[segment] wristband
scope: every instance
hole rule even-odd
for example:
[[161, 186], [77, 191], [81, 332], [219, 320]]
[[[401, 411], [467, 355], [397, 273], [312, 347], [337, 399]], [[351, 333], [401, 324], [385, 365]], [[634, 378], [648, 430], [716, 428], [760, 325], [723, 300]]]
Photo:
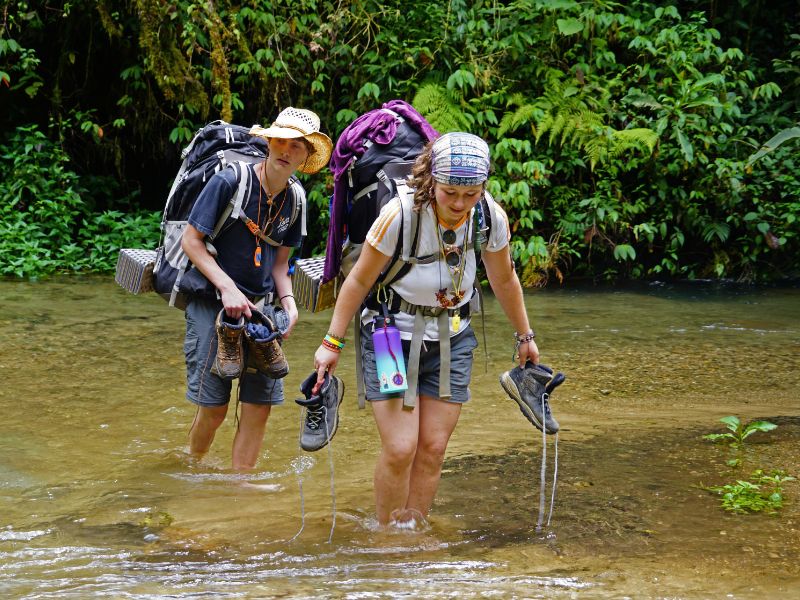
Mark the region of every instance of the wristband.
[[323, 339], [322, 344], [322, 346], [334, 352], [339, 353], [341, 352], [341, 347], [337, 346], [330, 342], [326, 339]]
[[344, 338], [340, 338], [328, 332], [324, 338], [323, 342], [327, 342], [336, 347], [340, 350], [344, 348], [346, 341]]
[[519, 344], [531, 341], [536, 338], [536, 334], [531, 328], [528, 332], [521, 334], [514, 332], [515, 341]]
[[520, 335], [519, 333], [515, 332], [514, 334], [515, 340], [515, 344], [514, 351], [512, 355], [512, 361], [518, 357], [520, 345], [524, 343], [528, 343], [533, 341], [536, 335], [532, 329], [525, 333]]

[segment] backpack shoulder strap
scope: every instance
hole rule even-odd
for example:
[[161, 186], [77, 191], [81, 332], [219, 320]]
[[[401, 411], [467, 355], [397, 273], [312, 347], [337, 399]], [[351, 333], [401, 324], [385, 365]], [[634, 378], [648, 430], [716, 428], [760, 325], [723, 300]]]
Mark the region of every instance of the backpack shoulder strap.
[[400, 250], [400, 257], [403, 262], [410, 262], [415, 248], [413, 248], [419, 223], [419, 214], [413, 210], [414, 206], [414, 198], [412, 190], [406, 185], [400, 185], [398, 188], [398, 195], [400, 199], [402, 220], [401, 221], [401, 234], [399, 238]]
[[217, 222], [213, 232], [209, 237], [212, 242], [219, 234], [228, 218], [238, 219], [245, 214], [241, 211], [250, 195], [252, 182], [251, 171], [247, 163], [238, 161], [229, 164], [228, 168], [233, 168], [238, 184], [236, 190]]
[[496, 209], [495, 211], [496, 203], [489, 192], [485, 192], [482, 196], [473, 215], [474, 231], [474, 248], [476, 253], [476, 257], [480, 260], [480, 253], [485, 250], [491, 237], [493, 225], [497, 222]]
[[413, 213], [406, 204], [404, 200], [404, 190], [400, 189], [398, 195], [401, 204], [400, 217], [400, 231], [395, 249], [389, 262], [377, 282], [378, 286], [387, 286], [401, 277], [407, 270], [408, 266], [408, 262], [403, 258], [404, 248], [409, 249], [413, 243], [413, 238], [406, 242], [407, 232], [413, 234], [412, 227], [416, 224], [410, 224]]
[[432, 262], [436, 259], [435, 255], [420, 257], [416, 256], [420, 224], [419, 213], [413, 210], [414, 206], [414, 199], [412, 190], [406, 184], [399, 184], [397, 190], [397, 194], [400, 200], [401, 208], [401, 230], [395, 251], [389, 263], [380, 280], [380, 285], [387, 286], [405, 275], [413, 264], [426, 264]]
[[[274, 240], [261, 230], [256, 223], [246, 215], [242, 209], [246, 206], [251, 194], [251, 189], [254, 184], [251, 170], [246, 162], [238, 161], [230, 164], [229, 168], [234, 168], [239, 182], [237, 190], [222, 215], [213, 234], [215, 238], [228, 217], [241, 220], [250, 231], [264, 241], [273, 246], [280, 246], [280, 243]], [[301, 218], [301, 236], [305, 237], [307, 233], [306, 215], [307, 211], [307, 201], [305, 191], [298, 179], [292, 176], [284, 193], [291, 195], [292, 205], [292, 211], [290, 217], [290, 226], [296, 222], [297, 218]]]
[[293, 175], [289, 181], [288, 188], [291, 192], [294, 200], [292, 213], [290, 219], [290, 226], [295, 222], [298, 217], [301, 219], [301, 237], [307, 237], [307, 196], [304, 188], [298, 179]]

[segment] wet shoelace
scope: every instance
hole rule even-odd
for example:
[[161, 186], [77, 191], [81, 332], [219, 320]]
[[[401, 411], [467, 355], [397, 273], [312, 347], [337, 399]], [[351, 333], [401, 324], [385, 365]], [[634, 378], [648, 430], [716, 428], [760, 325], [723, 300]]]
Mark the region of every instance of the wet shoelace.
[[[544, 517], [545, 506], [546, 486], [547, 455], [546, 424], [542, 423], [542, 456], [540, 476], [539, 512], [536, 527], [537, 532], [541, 531]], [[546, 526], [550, 526], [554, 504], [557, 481], [558, 463], [558, 432], [556, 432], [554, 446], [554, 467], [551, 500]], [[546, 392], [541, 395], [542, 412], [546, 415], [550, 414], [548, 399], [548, 395]]]
[[[327, 408], [323, 403], [317, 408], [313, 408], [307, 407], [305, 420], [301, 410], [300, 417], [300, 432], [302, 433], [305, 421], [308, 426], [313, 429], [318, 429], [320, 421], [324, 423], [325, 431], [325, 435], [327, 440], [330, 478], [331, 502], [332, 520], [329, 534], [328, 543], [332, 542], [333, 535], [336, 523], [336, 509], [335, 478], [332, 445], [332, 441], [328, 427], [327, 416]], [[298, 477], [298, 483], [300, 496], [301, 512], [301, 525], [300, 529], [291, 539], [293, 540], [301, 534], [305, 525], [305, 517], [304, 500], [302, 484], [302, 477]]]

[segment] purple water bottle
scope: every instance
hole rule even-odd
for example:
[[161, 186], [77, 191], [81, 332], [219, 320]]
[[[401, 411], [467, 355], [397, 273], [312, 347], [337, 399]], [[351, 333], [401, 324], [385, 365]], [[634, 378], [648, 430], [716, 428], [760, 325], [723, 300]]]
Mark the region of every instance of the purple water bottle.
[[394, 316], [389, 315], [379, 316], [374, 317], [372, 338], [376, 363], [378, 382], [382, 393], [390, 393], [403, 391], [408, 388], [405, 365], [400, 334], [395, 324]]

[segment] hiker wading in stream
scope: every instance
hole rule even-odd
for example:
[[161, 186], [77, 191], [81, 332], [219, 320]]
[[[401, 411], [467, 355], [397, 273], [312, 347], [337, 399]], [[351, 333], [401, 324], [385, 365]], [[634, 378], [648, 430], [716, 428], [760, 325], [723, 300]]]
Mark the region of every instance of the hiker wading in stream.
[[[302, 218], [291, 219], [296, 195], [305, 193], [293, 173], [315, 173], [328, 164], [333, 143], [320, 129], [319, 117], [311, 111], [289, 107], [283, 110], [269, 128], [254, 126], [250, 133], [267, 139], [269, 151], [266, 161], [243, 168], [252, 169], [250, 194], [243, 211], [265, 236], [256, 235], [241, 219], [230, 219], [214, 242], [216, 256], [212, 256], [206, 244], [206, 236], [211, 235], [217, 222], [237, 189], [236, 169], [223, 168], [208, 181], [192, 209], [182, 240], [182, 247], [193, 265], [207, 278], [216, 290], [216, 298], [193, 297], [186, 307], [186, 334], [184, 348], [187, 370], [187, 398], [198, 407], [189, 435], [190, 453], [199, 458], [209, 450], [217, 430], [225, 419], [231, 394], [233, 378], [239, 377], [238, 398], [241, 408], [232, 451], [232, 466], [236, 469], [254, 468], [259, 455], [271, 406], [283, 403], [282, 377], [289, 370], [276, 340], [265, 346], [266, 361], [280, 364], [267, 364], [265, 369], [247, 368], [241, 332], [247, 321], [261, 314], [275, 314], [270, 305], [276, 301], [285, 312], [282, 337], [288, 337], [299, 318], [287, 266], [291, 248], [300, 245], [304, 224]], [[272, 377], [266, 374], [271, 368], [277, 369]], [[218, 343], [224, 352], [217, 353]]]
[[[370, 230], [356, 265], [346, 278], [338, 295], [328, 334], [316, 352], [314, 361], [318, 387], [324, 382], [326, 370], [330, 375], [336, 370], [348, 323], [360, 310], [360, 335], [364, 382], [382, 444], [374, 475], [377, 517], [380, 524], [411, 529], [421, 526], [429, 513], [438, 486], [447, 445], [457, 423], [463, 405], [470, 397], [469, 386], [476, 338], [470, 325], [470, 308], [476, 277], [476, 247], [482, 247], [481, 255], [492, 288], [517, 335], [520, 365], [539, 362], [539, 354], [524, 306], [521, 286], [513, 267], [509, 251], [510, 231], [505, 213], [485, 190], [490, 164], [488, 145], [479, 137], [466, 133], [447, 133], [427, 145], [413, 166], [408, 198], [394, 197], [381, 211]], [[375, 316], [392, 315], [402, 338], [402, 356], [392, 358], [406, 361], [409, 390], [385, 393], [386, 382], [378, 376], [373, 341]], [[419, 237], [416, 253], [418, 260], [404, 276], [385, 287], [372, 288], [393, 254], [401, 237], [403, 202], [411, 202], [418, 215]], [[474, 211], [485, 194], [492, 227], [481, 230]]]

